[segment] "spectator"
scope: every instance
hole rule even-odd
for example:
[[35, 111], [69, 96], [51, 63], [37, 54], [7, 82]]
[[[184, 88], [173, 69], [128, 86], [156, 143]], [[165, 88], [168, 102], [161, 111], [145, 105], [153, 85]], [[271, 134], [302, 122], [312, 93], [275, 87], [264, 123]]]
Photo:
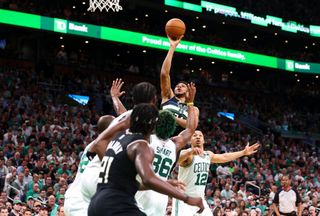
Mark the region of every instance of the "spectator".
[[60, 177], [59, 182], [54, 185], [54, 189], [57, 193], [59, 191], [61, 187], [65, 187], [66, 185], [66, 180], [62, 177]]
[[9, 214], [9, 216], [20, 216], [20, 214], [22, 206], [22, 202], [19, 200], [15, 199], [13, 203], [13, 208]]
[[33, 197], [32, 196], [28, 196], [26, 200], [26, 207], [29, 209], [33, 209], [35, 201]]
[[58, 206], [55, 201], [56, 199], [54, 195], [50, 195], [48, 198], [48, 206], [50, 214], [50, 216], [55, 216], [58, 208]]
[[4, 163], [4, 158], [2, 158], [4, 157], [0, 158], [0, 190], [2, 191], [5, 185], [5, 180], [8, 173], [8, 169], [6, 165]]
[[[20, 173], [17, 178], [12, 184], [12, 187], [15, 189], [11, 189], [11, 193], [9, 194], [13, 193], [15, 195], [13, 196], [18, 195], [18, 192], [19, 191], [20, 195], [23, 195], [24, 193], [24, 189], [27, 184], [24, 179], [24, 174], [22, 173]], [[17, 191], [15, 190], [19, 190], [18, 191]]]
[[5, 207], [1, 207], [0, 212], [0, 216], [8, 216], [9, 214], [7, 207], [3, 206]]
[[41, 207], [41, 203], [37, 201], [36, 200], [33, 206], [33, 211], [35, 215], [39, 214]]
[[221, 197], [226, 199], [229, 200], [234, 196], [234, 192], [231, 190], [230, 189], [230, 185], [228, 183], [224, 186], [226, 187], [221, 191]]
[[64, 207], [65, 206], [61, 205], [58, 207], [57, 216], [64, 216], [65, 215], [64, 212]]
[[49, 215], [49, 211], [47, 206], [43, 205], [40, 207], [40, 209], [39, 214], [35, 216], [48, 216]]
[[47, 199], [46, 190], [45, 189], [41, 189], [39, 196], [37, 198], [41, 203], [46, 204], [47, 203]]

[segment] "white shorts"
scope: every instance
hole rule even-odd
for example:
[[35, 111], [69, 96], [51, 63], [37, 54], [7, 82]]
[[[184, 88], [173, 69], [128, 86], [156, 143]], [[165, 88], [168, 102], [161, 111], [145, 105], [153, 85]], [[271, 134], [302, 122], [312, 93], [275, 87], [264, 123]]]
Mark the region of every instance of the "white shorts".
[[172, 204], [172, 211], [171, 216], [193, 216], [197, 215], [202, 216], [213, 216], [213, 214], [207, 203], [205, 199], [203, 199], [204, 210], [201, 214], [197, 214], [197, 212], [199, 209], [199, 208], [195, 206], [191, 206], [187, 204], [180, 200], [174, 199], [173, 197]]
[[66, 216], [86, 216], [88, 215], [88, 211], [89, 203], [84, 201], [81, 197], [66, 197], [64, 204], [64, 212]]
[[135, 196], [139, 209], [144, 212], [147, 216], [165, 216], [167, 204], [168, 204], [168, 196], [157, 192], [152, 190], [147, 190], [143, 191], [138, 191]]

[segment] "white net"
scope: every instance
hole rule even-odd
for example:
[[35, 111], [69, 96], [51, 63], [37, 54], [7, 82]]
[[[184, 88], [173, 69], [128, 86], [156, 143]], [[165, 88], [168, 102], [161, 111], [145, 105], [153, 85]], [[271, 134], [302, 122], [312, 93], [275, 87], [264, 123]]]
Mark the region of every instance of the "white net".
[[105, 10], [108, 12], [110, 10], [118, 12], [120, 10], [122, 10], [122, 8], [119, 4], [119, 1], [121, 0], [89, 0], [89, 6], [88, 11], [94, 12], [97, 9], [99, 9], [101, 13], [104, 9]]

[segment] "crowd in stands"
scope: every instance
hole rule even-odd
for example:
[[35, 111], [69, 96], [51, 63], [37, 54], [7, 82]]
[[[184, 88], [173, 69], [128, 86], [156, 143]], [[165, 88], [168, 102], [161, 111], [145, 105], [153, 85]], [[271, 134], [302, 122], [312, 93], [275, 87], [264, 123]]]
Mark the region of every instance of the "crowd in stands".
[[[67, 2], [61, 0], [53, 1], [48, 1], [16, 0], [12, 1], [6, 0], [0, 0], [0, 8], [29, 12], [46, 16], [54, 17], [112, 27], [159, 35], [164, 35], [164, 28], [159, 28], [159, 25], [164, 26], [169, 17], [179, 17], [184, 20], [189, 24], [185, 39], [187, 40], [229, 48], [274, 56], [282, 58], [293, 59], [301, 61], [311, 61], [318, 62], [319, 50], [307, 42], [297, 45], [294, 41], [297, 39], [289, 40], [289, 44], [284, 43], [287, 37], [266, 38], [260, 37], [258, 39], [243, 41], [243, 38], [254, 36], [253, 32], [259, 35], [263, 35], [266, 33], [242, 26], [230, 26], [226, 25], [217, 28], [218, 22], [213, 22], [205, 19], [198, 24], [193, 22], [193, 16], [187, 16], [173, 12], [169, 14], [152, 9], [141, 10], [137, 10], [136, 6], [132, 6], [126, 1], [122, 2], [126, 8], [118, 14], [111, 13], [101, 16], [101, 13], [91, 13], [86, 11], [87, 4], [83, 5], [81, 1]], [[305, 4], [301, 5], [298, 1], [289, 5], [283, 3], [282, 1], [274, 0], [273, 3], [269, 1], [251, 1], [243, 3], [248, 8], [248, 12], [255, 11], [262, 15], [273, 15], [283, 17], [277, 12], [289, 13], [298, 24], [301, 20], [295, 20], [297, 17], [304, 20], [308, 18], [317, 19], [318, 15], [312, 16], [310, 14], [303, 16], [301, 11], [312, 11], [317, 12], [312, 5], [317, 3], [313, 0], [308, 8]], [[202, 29], [203, 23], [208, 25], [207, 29]], [[306, 26], [316, 23], [306, 21]], [[232, 4], [243, 4], [240, 2], [232, 2]], [[235, 31], [239, 32], [236, 36], [232, 33]], [[144, 13], [149, 13], [147, 19]], [[287, 7], [295, 9], [290, 11]], [[189, 29], [196, 28], [194, 32]], [[320, 20], [309, 20], [318, 22]], [[305, 49], [306, 44], [309, 48]], [[76, 4], [76, 8], [72, 7]], [[275, 10], [275, 14], [271, 13]], [[285, 18], [287, 14], [283, 14]]]
[[[1, 212], [10, 212], [10, 215], [40, 215], [62, 216], [65, 191], [72, 182], [76, 174], [79, 164], [79, 159], [85, 146], [98, 136], [95, 126], [100, 114], [114, 114], [111, 108], [111, 103], [106, 100], [112, 80], [118, 74], [106, 75], [91, 73], [89, 77], [86, 73], [72, 72], [63, 74], [55, 72], [48, 74], [44, 72], [36, 72], [33, 67], [19, 67], [19, 61], [10, 66], [4, 64], [0, 68], [0, 175], [0, 215], [7, 215]], [[248, 143], [258, 139], [263, 144], [258, 153], [252, 156], [242, 158], [227, 164], [213, 164], [206, 189], [206, 198], [213, 211], [214, 215], [269, 215], [273, 212], [270, 206], [275, 193], [280, 187], [280, 180], [282, 175], [288, 173], [292, 174], [292, 184], [299, 192], [303, 201], [303, 215], [320, 215], [320, 149], [315, 146], [305, 144], [303, 140], [283, 138], [269, 130], [260, 135], [253, 133], [237, 121], [228, 121], [218, 117], [215, 113], [220, 109], [234, 107], [243, 112], [273, 122], [287, 114], [288, 130], [297, 129], [294, 122], [298, 121], [308, 126], [320, 123], [315, 122], [311, 125], [308, 119], [304, 119], [305, 110], [296, 110], [294, 106], [286, 101], [276, 100], [277, 96], [267, 102], [261, 98], [242, 95], [238, 97], [229, 93], [213, 93], [207, 90], [214, 87], [208, 85], [204, 87], [199, 85], [197, 93], [197, 102], [200, 108], [200, 123], [199, 127], [204, 133], [206, 141], [206, 148], [218, 153], [240, 150]], [[67, 92], [82, 94], [89, 94], [92, 99], [87, 106], [69, 104], [63, 96]], [[123, 73], [123, 80], [131, 79], [131, 83], [125, 83], [126, 96], [122, 99], [127, 107], [131, 107], [130, 89], [135, 82], [145, 80], [131, 73]], [[282, 113], [272, 109], [280, 105], [279, 110], [283, 107], [287, 107], [288, 112]], [[60, 84], [63, 88], [49, 89], [56, 84]], [[149, 80], [157, 85], [158, 81], [154, 78]], [[261, 187], [259, 192], [251, 184]], [[305, 130], [309, 127], [302, 126], [298, 129]], [[266, 104], [271, 104], [269, 108], [265, 108]], [[296, 113], [291, 117], [289, 112]], [[171, 210], [168, 206], [168, 215]]]

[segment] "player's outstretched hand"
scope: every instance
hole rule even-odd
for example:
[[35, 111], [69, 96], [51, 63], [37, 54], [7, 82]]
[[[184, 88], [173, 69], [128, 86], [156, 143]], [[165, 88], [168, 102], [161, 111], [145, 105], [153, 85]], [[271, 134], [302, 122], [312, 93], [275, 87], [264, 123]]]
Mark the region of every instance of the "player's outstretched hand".
[[194, 147], [193, 149], [192, 147], [193, 154], [196, 155], [202, 155], [203, 154], [203, 150], [202, 149], [198, 147]]
[[185, 100], [185, 103], [193, 103], [195, 98], [196, 92], [196, 88], [195, 84], [191, 82], [190, 84], [187, 84], [188, 91], [188, 95], [187, 93]]
[[118, 98], [122, 96], [124, 93], [125, 95], [125, 91], [121, 91], [121, 87], [122, 87], [124, 83], [120, 77], [120, 79], [118, 78], [115, 80], [113, 80], [111, 90], [110, 88], [110, 93], [111, 97], [118, 97]]
[[202, 198], [198, 197], [196, 198], [192, 197], [188, 197], [188, 199], [184, 202], [187, 203], [189, 205], [196, 206], [200, 208], [198, 212], [196, 213], [201, 213], [204, 209], [203, 201]]
[[250, 155], [256, 153], [258, 149], [260, 146], [260, 144], [259, 143], [255, 143], [254, 145], [249, 146], [249, 143], [248, 143], [244, 150], [244, 155]]
[[176, 48], [179, 44], [181, 40], [184, 36], [182, 36], [184, 35], [180, 36], [180, 38], [173, 40], [175, 39], [173, 39], [169, 36], [167, 36], [169, 40], [170, 44], [170, 47], [172, 47]]

